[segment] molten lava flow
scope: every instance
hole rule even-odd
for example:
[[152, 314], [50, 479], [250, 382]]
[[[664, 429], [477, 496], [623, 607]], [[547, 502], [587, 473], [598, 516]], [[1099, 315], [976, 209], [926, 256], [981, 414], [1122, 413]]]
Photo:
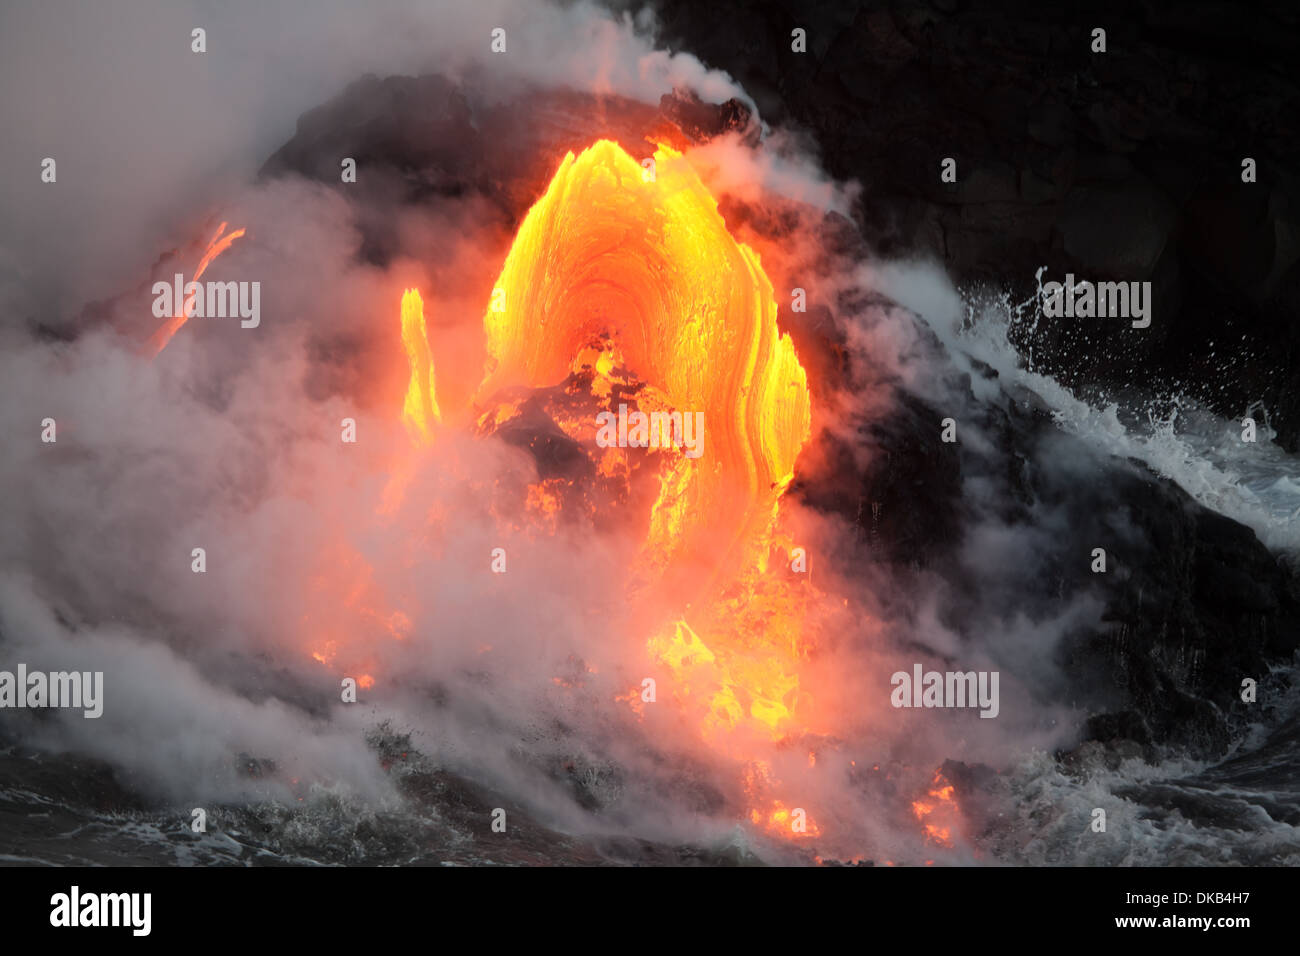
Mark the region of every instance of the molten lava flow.
[[546, 191], [522, 222], [496, 285], [495, 306], [484, 315], [490, 370], [477, 395], [481, 400], [508, 386], [549, 387], [564, 378], [576, 353], [606, 334], [641, 381], [653, 386], [674, 411], [705, 413], [704, 458], [677, 457], [669, 469], [653, 512], [646, 552], [649, 568], [735, 572], [758, 559], [774, 516], [776, 502], [791, 480], [796, 457], [809, 436], [811, 412], [806, 378], [789, 337], [778, 332], [772, 287], [754, 252], [730, 237], [715, 202], [686, 159], [662, 144], [654, 154], [656, 175], [649, 183], [640, 164], [613, 142], [602, 140], [579, 155], [567, 154]]
[[[190, 307], [194, 299], [194, 293], [184, 297], [183, 302], [177, 304], [175, 315], [171, 318], [151, 336], [147, 346], [147, 352], [152, 358], [160, 353], [179, 329], [187, 320]], [[223, 236], [228, 223], [222, 222], [207, 247], [196, 269], [192, 282], [198, 283], [209, 265], [237, 239], [245, 235], [245, 230], [241, 228]]]
[[[707, 188], [683, 156], [661, 144], [654, 155], [654, 177], [617, 144], [601, 140], [576, 157], [570, 152], [518, 230], [484, 314], [488, 367], [472, 403], [480, 432], [492, 431], [521, 414], [520, 391], [546, 390], [550, 421], [587, 450], [598, 480], [617, 484], [651, 468], [656, 482], [632, 598], [644, 609], [648, 656], [672, 678], [666, 683], [678, 708], [695, 719], [702, 739], [743, 762], [751, 822], [773, 833], [813, 836], [821, 832], [803, 807], [789, 808], [775, 795], [782, 785], [755, 748], [808, 732], [806, 696], [798, 678], [810, 647], [804, 624], [812, 589], [768, 568], [771, 558], [792, 548], [780, 529], [780, 501], [793, 476], [796, 459], [810, 435], [811, 409], [807, 379], [789, 336], [779, 332], [773, 289], [755, 252], [732, 238]], [[702, 412], [702, 453], [693, 456], [680, 442], [651, 447], [596, 447], [595, 410], [613, 412], [630, 402], [638, 412], [685, 418]], [[419, 294], [408, 291], [402, 301], [402, 334], [412, 374], [402, 415], [416, 440], [425, 443], [439, 415]], [[525, 510], [554, 530], [565, 479], [548, 477], [529, 488]]]
[[[477, 393], [481, 402], [505, 387], [548, 387], [565, 378], [578, 354], [604, 343], [592, 357], [595, 396], [612, 394], [611, 376], [624, 367], [646, 388], [637, 395], [643, 410], [704, 414], [703, 456], [692, 458], [673, 448], [662, 459], [640, 574], [665, 580], [654, 601], [661, 606], [694, 607], [691, 621], [669, 615], [649, 641], [650, 655], [672, 671], [679, 701], [696, 709], [706, 736], [750, 722], [759, 733], [775, 739], [790, 731], [801, 656], [800, 612], [785, 582], [774, 582], [765, 572], [781, 499], [792, 478], [795, 460], [809, 436], [811, 412], [807, 380], [789, 337], [778, 331], [773, 290], [755, 252], [731, 238], [714, 199], [682, 155], [662, 144], [655, 153], [655, 177], [649, 182], [641, 166], [614, 142], [600, 141], [577, 157], [567, 154], [542, 198], [530, 209], [510, 249], [485, 318], [490, 372]], [[623, 456], [608, 447], [598, 465], [603, 475], [624, 468]]]
[[436, 397], [434, 368], [428, 340], [421, 295], [416, 289], [407, 289], [401, 301], [401, 330], [411, 372], [402, 418], [414, 438], [424, 444], [432, 442], [432, 426], [442, 419]]

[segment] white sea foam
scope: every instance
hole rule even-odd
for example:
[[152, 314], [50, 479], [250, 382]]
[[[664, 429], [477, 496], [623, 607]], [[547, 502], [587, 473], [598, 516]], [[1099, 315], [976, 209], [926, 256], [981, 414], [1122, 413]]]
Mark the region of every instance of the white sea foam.
[[[1141, 460], [1156, 473], [1175, 482], [1198, 502], [1253, 529], [1268, 548], [1300, 554], [1300, 459], [1276, 446], [1266, 407], [1257, 401], [1229, 420], [1176, 390], [1165, 392], [1135, 388], [1122, 397], [1086, 401], [1052, 377], [1036, 371], [1033, 354], [1020, 354], [1009, 338], [1013, 329], [1032, 333], [1042, 318], [1037, 297], [1017, 304], [1004, 293], [969, 288], [957, 294], [935, 267], [933, 288], [921, 289], [914, 279], [916, 269], [885, 266], [876, 271], [881, 289], [923, 317], [944, 343], [956, 362], [972, 371], [971, 358], [994, 368], [1002, 385], [1018, 384], [1045, 400], [1060, 428], [1108, 454]], [[1257, 442], [1242, 442], [1242, 419], [1248, 415], [1257, 421]], [[1000, 388], [975, 372], [971, 378], [978, 397]]]

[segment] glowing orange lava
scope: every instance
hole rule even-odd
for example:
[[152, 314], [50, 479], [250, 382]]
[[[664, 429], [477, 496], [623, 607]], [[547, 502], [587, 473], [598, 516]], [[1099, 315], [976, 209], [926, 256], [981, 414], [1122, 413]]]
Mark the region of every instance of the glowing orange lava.
[[[802, 651], [796, 609], [781, 606], [791, 595], [766, 574], [781, 497], [792, 479], [795, 460], [809, 436], [811, 411], [806, 377], [788, 335], [779, 333], [772, 287], [754, 251], [731, 238], [714, 200], [686, 159], [666, 145], [657, 147], [653, 182], [638, 162], [612, 141], [600, 141], [579, 155], [568, 154], [518, 230], [484, 317], [490, 369], [477, 394], [482, 401], [504, 386], [552, 386], [569, 371], [575, 355], [598, 340], [608, 343], [593, 359], [599, 385], [615, 367], [627, 367], [645, 385], [642, 407], [704, 413], [704, 453], [696, 459], [670, 449], [663, 460], [640, 572], [665, 579], [656, 601], [697, 608], [689, 617], [666, 617], [649, 642], [650, 655], [672, 671], [678, 702], [702, 702], [701, 726], [707, 732], [749, 722], [771, 737], [788, 731]], [[620, 467], [618, 452], [605, 448], [602, 471]]]
[[[799, 673], [810, 647], [803, 623], [811, 591], [768, 565], [774, 554], [787, 562], [792, 544], [780, 531], [780, 502], [793, 477], [796, 459], [810, 436], [811, 408], [807, 378], [788, 335], [779, 332], [773, 288], [754, 250], [732, 238], [710, 193], [685, 157], [665, 144], [656, 148], [653, 178], [619, 145], [603, 139], [576, 156], [569, 152], [516, 234], [484, 314], [488, 367], [473, 400], [480, 429], [500, 423], [515, 410], [501, 395], [514, 388], [550, 389], [580, 368], [589, 373], [591, 396], [613, 408], [633, 379], [641, 411], [703, 415], [702, 454], [689, 456], [681, 447], [657, 448], [658, 489], [635, 577], [648, 628], [647, 656], [672, 678], [664, 682], [679, 709], [694, 716], [702, 739], [750, 764], [751, 821], [774, 832], [791, 833], [794, 812], [766, 792], [777, 785], [748, 742], [772, 742], [810, 731]], [[412, 372], [402, 415], [416, 440], [426, 443], [439, 415], [432, 362], [419, 294], [409, 289], [402, 301], [402, 335]], [[591, 423], [556, 420], [572, 439], [586, 440], [601, 476], [626, 474], [629, 449], [594, 446]], [[552, 526], [560, 502], [553, 479], [530, 487], [526, 509]], [[801, 836], [819, 833], [800, 807]]]
[[[161, 352], [187, 320], [189, 307], [194, 302], [194, 293], [184, 297], [183, 302], [176, 304], [176, 314], [166, 322], [150, 338], [146, 347], [147, 354], [153, 357]], [[223, 235], [228, 223], [222, 222], [207, 247], [197, 266], [192, 282], [198, 283], [209, 265], [237, 239], [246, 233], [242, 228]]]
[[953, 847], [952, 834], [958, 811], [954, 796], [955, 789], [946, 779], [941, 771], [936, 771], [930, 788], [925, 798], [912, 802], [913, 815], [921, 822], [926, 841], [948, 848]]
[[411, 376], [402, 417], [415, 439], [426, 444], [432, 440], [432, 428], [442, 417], [437, 403], [433, 361], [428, 341], [422, 298], [416, 289], [407, 289], [401, 301], [401, 333], [411, 371]]
[[683, 156], [663, 144], [655, 151], [655, 178], [648, 183], [641, 165], [614, 142], [601, 140], [578, 156], [567, 154], [546, 191], [525, 217], [506, 259], [484, 319], [490, 368], [477, 394], [481, 401], [506, 386], [547, 387], [565, 378], [575, 355], [603, 333], [612, 339], [624, 363], [674, 410], [705, 413], [705, 459], [675, 458], [666, 476], [645, 548], [653, 566], [663, 569], [680, 559], [732, 572], [763, 554], [778, 500], [793, 477], [794, 463], [810, 432], [811, 411], [806, 378], [788, 335], [779, 334], [772, 287], [754, 251], [732, 239], [711, 195]]

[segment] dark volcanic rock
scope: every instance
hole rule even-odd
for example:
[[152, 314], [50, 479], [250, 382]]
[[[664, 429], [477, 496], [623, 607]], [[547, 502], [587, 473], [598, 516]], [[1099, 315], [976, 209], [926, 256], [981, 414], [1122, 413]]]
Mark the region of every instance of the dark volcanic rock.
[[1088, 730], [1100, 740], [1118, 736], [1144, 743], [1150, 733], [1159, 741], [1182, 740], [1216, 750], [1226, 742], [1230, 715], [1249, 716], [1239, 696], [1243, 678], [1261, 681], [1269, 674], [1269, 662], [1288, 659], [1300, 646], [1300, 584], [1259, 541], [1250, 529], [1200, 506], [1170, 482], [1122, 467], [1109, 476], [1107, 495], [1122, 505], [1091, 511], [1090, 495], [1079, 495], [1072, 525], [1083, 556], [1090, 542], [1123, 541], [1107, 551], [1108, 573], [1092, 575], [1107, 597], [1106, 632], [1094, 635], [1076, 650], [1073, 662], [1104, 660], [1108, 678], [1124, 689], [1145, 726], [1126, 713], [1094, 721]]
[[[1300, 648], [1300, 578], [1244, 525], [1209, 510], [1138, 462], [1095, 455], [1058, 430], [1044, 406], [1031, 394], [1006, 395], [1003, 405], [971, 406], [961, 413], [957, 443], [940, 442], [941, 412], [922, 399], [900, 390], [894, 405], [860, 435], [871, 456], [864, 470], [849, 451], [829, 439], [828, 468], [796, 485], [793, 492], [811, 507], [840, 514], [858, 525], [862, 550], [892, 570], [899, 592], [933, 591], [932, 575], [945, 582], [939, 612], [946, 625], [976, 641], [1012, 610], [1047, 620], [1075, 600], [1095, 599], [1101, 609], [1096, 623], [1065, 634], [1056, 655], [1064, 683], [1043, 693], [1064, 693], [1090, 716], [1083, 737], [1122, 746], [1185, 745], [1199, 753], [1220, 754], [1234, 732], [1260, 715], [1239, 699], [1244, 677], [1266, 685], [1271, 664], [1290, 661]], [[964, 541], [976, 527], [1024, 544], [1014, 563], [999, 566], [966, 549]], [[1106, 571], [1093, 572], [1095, 548], [1105, 549]], [[960, 440], [976, 426], [984, 441]], [[887, 607], [900, 608], [897, 596], [881, 595]]]
[[703, 141], [728, 132], [739, 132], [747, 141], [757, 142], [760, 131], [754, 123], [750, 109], [734, 98], [720, 104], [705, 103], [690, 91], [679, 91], [671, 95], [664, 95], [660, 101], [660, 112], [692, 140]]
[[[736, 77], [755, 98], [763, 120], [810, 130], [832, 175], [864, 184], [856, 219], [874, 248], [885, 254], [920, 252], [938, 256], [959, 277], [1011, 284], [1021, 299], [1034, 291], [1034, 272], [1044, 264], [1058, 281], [1068, 271], [1095, 281], [1155, 281], [1154, 325], [1139, 336], [1114, 323], [1080, 330], [1041, 322], [1033, 342], [1035, 361], [1070, 384], [1121, 388], [1137, 379], [1190, 393], [1230, 417], [1261, 398], [1285, 448], [1300, 447], [1296, 342], [1300, 302], [1280, 289], [1300, 257], [1300, 188], [1294, 171], [1300, 158], [1300, 83], [1286, 65], [1300, 56], [1300, 8], [1281, 0], [1252, 6], [1248, 13], [1227, 2], [1106, 4], [1075, 8], [1017, 0], [992, 6], [954, 2], [783, 4], [658, 0], [665, 39]], [[957, 160], [957, 184], [939, 182], [943, 157]], [[1107, 28], [1107, 53], [1091, 52], [1091, 29]], [[1242, 184], [1242, 158], [1257, 160], [1258, 182]], [[808, 52], [792, 53], [790, 31], [807, 30]], [[1235, 368], [1230, 380], [1217, 373], [1230, 360]]]
[[[467, 102], [457, 86], [442, 76], [380, 78], [368, 75], [353, 83], [335, 99], [304, 114], [298, 121], [295, 136], [263, 164], [262, 176], [275, 176], [290, 171], [327, 182], [340, 182], [341, 162], [346, 156], [356, 160], [359, 171], [382, 164], [417, 178], [437, 174], [450, 165], [459, 168], [466, 150], [482, 158], [482, 144]], [[364, 183], [365, 172], [358, 173], [358, 184]]]
[[[259, 174], [267, 179], [294, 174], [338, 189], [366, 212], [359, 223], [366, 235], [365, 247], [372, 262], [382, 265], [394, 253], [390, 210], [472, 192], [495, 202], [506, 219], [518, 221], [541, 193], [567, 151], [580, 151], [600, 137], [615, 140], [634, 156], [650, 156], [657, 139], [681, 146], [734, 130], [751, 141], [759, 135], [749, 109], [737, 100], [712, 105], [685, 91], [662, 97], [658, 108], [625, 98], [554, 89], [521, 90], [518, 96], [490, 102], [471, 101], [472, 90], [440, 76], [378, 78], [367, 74], [329, 101], [300, 117], [294, 136], [265, 162]], [[357, 160], [357, 182], [342, 184], [340, 163], [345, 156]]]
[[854, 453], [835, 438], [826, 437], [830, 465], [819, 479], [797, 483], [791, 492], [813, 507], [838, 512], [852, 518], [860, 529], [868, 548], [877, 558], [915, 568], [930, 566], [960, 539], [961, 464], [955, 446], [937, 441], [942, 414], [918, 398], [899, 390], [894, 409], [863, 428], [859, 438], [862, 445], [870, 450], [871, 464], [863, 474], [854, 466]]

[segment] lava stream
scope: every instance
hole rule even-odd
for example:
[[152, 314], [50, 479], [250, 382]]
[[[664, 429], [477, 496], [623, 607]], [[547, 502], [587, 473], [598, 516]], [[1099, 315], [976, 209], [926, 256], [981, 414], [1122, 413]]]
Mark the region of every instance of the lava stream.
[[[146, 351], [150, 357], [155, 357], [165, 348], [175, 334], [186, 323], [196, 293], [189, 293], [176, 307], [176, 313], [161, 326], [148, 340]], [[241, 228], [228, 234], [224, 234], [228, 223], [222, 222], [213, 237], [208, 244], [191, 281], [197, 284], [201, 279], [208, 266], [237, 239], [245, 235], [245, 230]]]

